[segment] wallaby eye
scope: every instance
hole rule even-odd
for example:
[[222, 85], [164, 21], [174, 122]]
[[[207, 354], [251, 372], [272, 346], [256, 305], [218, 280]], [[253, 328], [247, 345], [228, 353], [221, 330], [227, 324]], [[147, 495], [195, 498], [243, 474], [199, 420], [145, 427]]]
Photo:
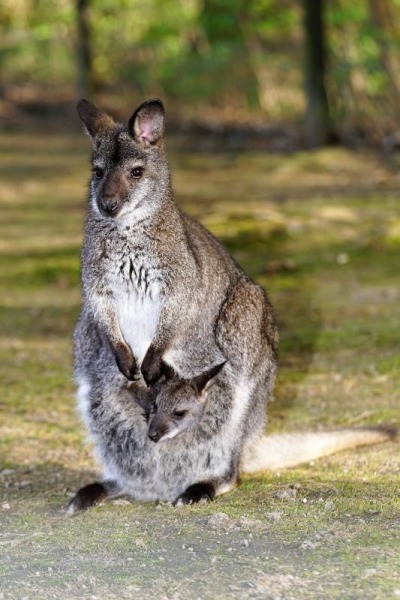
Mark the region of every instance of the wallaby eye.
[[143, 167], [138, 167], [140, 166], [133, 168], [130, 172], [132, 177], [136, 178], [140, 178], [142, 176], [144, 169]]
[[102, 178], [104, 174], [104, 170], [102, 168], [98, 167], [94, 167], [93, 169], [93, 173], [96, 179], [100, 179]]
[[175, 418], [180, 419], [184, 417], [186, 415], [187, 411], [185, 410], [181, 410], [179, 411], [175, 411], [173, 414]]

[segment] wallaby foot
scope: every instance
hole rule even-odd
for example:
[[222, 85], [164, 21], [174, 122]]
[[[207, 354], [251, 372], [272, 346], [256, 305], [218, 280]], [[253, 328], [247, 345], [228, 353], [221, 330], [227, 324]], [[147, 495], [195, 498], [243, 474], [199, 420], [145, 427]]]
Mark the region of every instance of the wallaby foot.
[[210, 482], [202, 482], [200, 483], [194, 484], [188, 487], [185, 492], [178, 497], [173, 503], [174, 506], [178, 506], [184, 504], [193, 504], [201, 502], [210, 502], [214, 500], [215, 496], [215, 487], [214, 483]]
[[97, 482], [92, 483], [80, 488], [74, 497], [69, 502], [66, 513], [69, 517], [79, 512], [86, 510], [99, 503], [106, 498], [119, 495], [121, 491], [117, 483], [113, 481], [106, 481], [102, 483]]

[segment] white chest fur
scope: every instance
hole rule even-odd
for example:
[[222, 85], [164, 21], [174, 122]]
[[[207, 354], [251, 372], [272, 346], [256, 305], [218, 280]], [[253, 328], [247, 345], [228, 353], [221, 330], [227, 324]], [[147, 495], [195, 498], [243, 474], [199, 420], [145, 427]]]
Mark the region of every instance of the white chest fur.
[[157, 289], [151, 295], [138, 292], [132, 290], [120, 289], [115, 291], [114, 299], [116, 312], [121, 332], [125, 340], [131, 348], [138, 363], [141, 364], [147, 350], [155, 336], [161, 308], [160, 296]]
[[109, 239], [106, 243], [106, 248], [110, 250], [104, 255], [102, 267], [103, 276], [101, 280], [100, 293], [92, 298], [95, 310], [101, 320], [101, 313], [106, 314], [111, 311], [116, 317], [122, 336], [131, 349], [139, 366], [142, 362], [149, 347], [155, 337], [161, 313], [164, 295], [164, 276], [163, 271], [155, 257], [140, 239], [135, 246], [130, 246], [127, 241], [121, 238], [119, 246], [115, 249]]

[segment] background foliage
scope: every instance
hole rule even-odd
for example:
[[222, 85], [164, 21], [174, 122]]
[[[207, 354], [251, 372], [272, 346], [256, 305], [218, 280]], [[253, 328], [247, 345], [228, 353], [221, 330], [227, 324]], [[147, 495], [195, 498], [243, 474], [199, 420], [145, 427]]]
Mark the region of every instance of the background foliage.
[[[117, 104], [129, 95], [141, 98], [155, 94], [162, 96], [180, 114], [242, 121], [254, 117], [272, 120], [295, 120], [301, 118], [305, 109], [303, 86], [304, 40], [303, 3], [292, 0], [76, 0], [4, 0], [0, 7], [0, 60], [1, 94], [3, 101], [30, 98], [72, 99], [77, 93], [104, 94]], [[342, 132], [349, 128], [381, 135], [393, 129], [398, 121], [400, 112], [400, 0], [330, 0], [323, 11], [327, 51], [326, 83], [331, 113], [336, 131]], [[83, 42], [90, 54], [86, 82], [77, 89], [77, 66], [79, 62], [79, 13], [85, 15], [87, 31]]]

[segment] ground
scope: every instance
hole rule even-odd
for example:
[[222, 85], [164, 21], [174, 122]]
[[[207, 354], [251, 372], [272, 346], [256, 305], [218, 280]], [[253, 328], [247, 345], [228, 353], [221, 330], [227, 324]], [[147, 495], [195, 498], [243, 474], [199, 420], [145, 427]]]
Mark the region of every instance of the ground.
[[[80, 302], [79, 261], [89, 146], [81, 133], [20, 129], [3, 133], [0, 143], [0, 309], [1, 313], [0, 374], [3, 384], [0, 423], [0, 557], [0, 599], [153, 598], [162, 600], [229, 599], [383, 599], [400, 597], [400, 462], [398, 441], [344, 453], [294, 470], [243, 478], [239, 488], [209, 505], [182, 508], [117, 500], [70, 519], [65, 516], [65, 507], [74, 489], [94, 479], [98, 470], [75, 411], [71, 337]], [[284, 155], [188, 152], [171, 140], [169, 144], [174, 183], [180, 204], [219, 236], [242, 266], [267, 289], [278, 316], [281, 333], [280, 375], [269, 411], [269, 431], [316, 430], [325, 427], [399, 421], [400, 265], [400, 179], [394, 168], [377, 155], [338, 148]]]

